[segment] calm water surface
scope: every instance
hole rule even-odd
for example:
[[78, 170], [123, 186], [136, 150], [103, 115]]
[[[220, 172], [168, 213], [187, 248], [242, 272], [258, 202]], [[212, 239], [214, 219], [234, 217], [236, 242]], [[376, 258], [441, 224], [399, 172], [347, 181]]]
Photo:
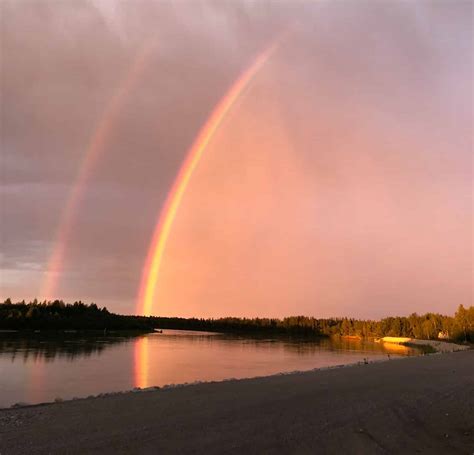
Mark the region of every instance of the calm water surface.
[[395, 356], [418, 355], [420, 351], [400, 346], [392, 346], [362, 341], [322, 339], [309, 341], [285, 338], [252, 338], [200, 332], [165, 330], [164, 333], [133, 337], [86, 337], [72, 334], [54, 338], [41, 335], [25, 338], [17, 334], [0, 334], [0, 407], [7, 407], [19, 402], [32, 404], [76, 397], [84, 397], [101, 393], [189, 382], [251, 377], [344, 364], [356, 363], [366, 358], [373, 360]]

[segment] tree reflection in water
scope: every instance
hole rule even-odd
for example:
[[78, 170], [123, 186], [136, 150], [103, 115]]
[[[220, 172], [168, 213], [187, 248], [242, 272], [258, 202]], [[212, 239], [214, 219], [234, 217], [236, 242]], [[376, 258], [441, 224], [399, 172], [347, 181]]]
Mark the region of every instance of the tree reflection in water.
[[105, 335], [91, 334], [87, 334], [82, 332], [44, 333], [29, 333], [31, 334], [9, 332], [11, 333], [0, 333], [0, 355], [4, 357], [9, 357], [12, 361], [17, 361], [21, 359], [25, 362], [28, 360], [41, 360], [45, 362], [51, 362], [58, 358], [70, 360], [74, 360], [81, 357], [85, 358], [94, 355], [100, 355], [105, 350], [114, 346], [131, 341], [141, 336], [136, 334], [122, 333], [113, 333]]

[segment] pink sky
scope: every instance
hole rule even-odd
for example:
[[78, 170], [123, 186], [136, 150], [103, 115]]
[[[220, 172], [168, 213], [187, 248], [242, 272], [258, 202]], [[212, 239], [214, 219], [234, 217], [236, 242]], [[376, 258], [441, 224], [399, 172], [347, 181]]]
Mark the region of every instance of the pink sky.
[[58, 298], [91, 301], [117, 312], [134, 313], [141, 272], [157, 217], [187, 151], [210, 112], [236, 78], [282, 29], [292, 24], [294, 30], [268, 64], [259, 73], [214, 136], [186, 191], [167, 245], [153, 313], [190, 316], [283, 316], [292, 314], [370, 317], [430, 311], [452, 313], [459, 304], [472, 305], [472, 2], [350, 2], [280, 3], [144, 2], [132, 7], [130, 2], [7, 2], [2, 2], [2, 133], [0, 298], [38, 298], [64, 209], [96, 126], [145, 41], [157, 41], [141, 77], [121, 103], [103, 151], [88, 176], [83, 200], [77, 206], [58, 282]]

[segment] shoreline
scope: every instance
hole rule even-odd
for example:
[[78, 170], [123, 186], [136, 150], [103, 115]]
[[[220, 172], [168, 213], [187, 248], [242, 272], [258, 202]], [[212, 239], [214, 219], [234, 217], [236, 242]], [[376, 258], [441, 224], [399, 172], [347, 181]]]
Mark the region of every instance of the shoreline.
[[[317, 447], [323, 453], [340, 450], [353, 452], [374, 453], [396, 450], [454, 453], [468, 453], [474, 446], [474, 426], [471, 421], [470, 402], [474, 388], [474, 350], [466, 350], [458, 352], [400, 358], [403, 362], [385, 360], [362, 364], [351, 364], [296, 373], [283, 373], [265, 377], [163, 387], [158, 390], [142, 390], [26, 407], [0, 410], [0, 453], [125, 453], [146, 453], [164, 450], [168, 453], [205, 451], [211, 453], [248, 451], [252, 453], [282, 451], [314, 452]], [[76, 437], [73, 446], [67, 436], [72, 433]]]
[[433, 354], [434, 353], [446, 353], [462, 351], [471, 349], [472, 347], [468, 345], [455, 343], [451, 341], [433, 340], [427, 340], [411, 338], [401, 337], [382, 337], [378, 342], [386, 343], [391, 344], [397, 344], [409, 347], [428, 347], [434, 350]]
[[[284, 376], [298, 375], [309, 373], [316, 373], [320, 371], [349, 368], [364, 365], [382, 363], [397, 360], [405, 360], [412, 357], [429, 356], [470, 350], [474, 350], [473, 346], [467, 345], [460, 345], [453, 342], [426, 340], [410, 339], [410, 341], [384, 341], [380, 339], [383, 343], [400, 345], [421, 350], [419, 354], [414, 356], [396, 355], [392, 357], [389, 353], [385, 359], [385, 357], [377, 359], [360, 361], [349, 363], [317, 367], [306, 370], [300, 370], [284, 371], [271, 374], [237, 378], [233, 377], [216, 380], [198, 380], [190, 382], [165, 384], [160, 386], [151, 386], [144, 388], [136, 387], [124, 390], [108, 392], [102, 392], [95, 395], [91, 395], [64, 399], [59, 397], [53, 401], [48, 401], [37, 403], [18, 402], [6, 407], [0, 407], [0, 412], [11, 409], [22, 409], [43, 406], [55, 405], [59, 403], [66, 403], [87, 400], [91, 400], [121, 395], [152, 392], [171, 389], [178, 389], [203, 384], [216, 384], [228, 382], [254, 380]], [[343, 337], [351, 340], [355, 337]], [[427, 346], [430, 350], [424, 351]]]
[[[45, 406], [53, 406], [62, 403], [66, 404], [72, 402], [88, 400], [92, 400], [121, 395], [155, 392], [174, 389], [180, 389], [205, 384], [219, 384], [229, 382], [249, 381], [253, 380], [268, 379], [284, 376], [302, 375], [304, 374], [321, 372], [329, 370], [335, 370], [360, 366], [365, 365], [382, 363], [392, 361], [408, 359], [408, 358], [429, 355], [435, 355], [444, 354], [441, 352], [432, 352], [430, 353], [423, 353], [418, 356], [398, 356], [374, 360], [360, 361], [351, 363], [332, 365], [314, 368], [306, 370], [296, 370], [279, 372], [271, 374], [254, 376], [239, 378], [232, 377], [218, 380], [198, 380], [190, 382], [176, 383], [165, 384], [161, 386], [151, 386], [144, 388], [136, 387], [122, 391], [102, 392], [95, 395], [91, 395], [66, 399], [59, 398], [53, 401], [49, 401], [37, 403], [15, 403], [11, 406], [0, 408], [0, 413], [5, 410], [22, 409]], [[449, 351], [453, 353], [458, 351]]]

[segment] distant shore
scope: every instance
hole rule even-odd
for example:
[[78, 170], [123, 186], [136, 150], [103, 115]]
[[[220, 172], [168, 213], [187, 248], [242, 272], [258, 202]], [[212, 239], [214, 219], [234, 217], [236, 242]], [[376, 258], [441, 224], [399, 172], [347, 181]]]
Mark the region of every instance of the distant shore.
[[384, 343], [393, 344], [397, 344], [404, 345], [410, 347], [427, 347], [431, 348], [434, 352], [447, 353], [461, 351], [470, 349], [470, 346], [464, 344], [460, 344], [448, 341], [434, 340], [428, 340], [418, 339], [403, 337], [382, 337], [379, 341]]
[[471, 453], [474, 446], [474, 425], [472, 421], [472, 395], [474, 388], [474, 350], [416, 357], [295, 374], [280, 375], [263, 378], [197, 384], [185, 387], [116, 395], [0, 411], [0, 453], [224, 453], [368, 453]]
[[418, 315], [386, 317], [377, 321], [342, 317], [318, 318], [311, 316], [289, 316], [281, 318], [256, 317], [252, 318], [245, 317], [197, 318], [127, 315], [122, 315], [109, 312], [106, 307], [100, 308], [95, 303], [87, 304], [80, 301], [69, 303], [59, 300], [38, 302], [37, 300], [27, 303], [23, 301], [14, 303], [8, 297], [0, 306], [0, 329], [11, 330], [74, 330], [136, 330], [153, 331], [153, 329], [165, 329], [186, 330], [254, 335], [278, 335], [312, 337], [348, 336], [352, 338], [363, 338], [367, 339], [384, 336], [436, 339], [442, 337], [457, 342], [474, 342], [474, 305], [467, 308], [460, 304], [454, 316], [431, 313]]

